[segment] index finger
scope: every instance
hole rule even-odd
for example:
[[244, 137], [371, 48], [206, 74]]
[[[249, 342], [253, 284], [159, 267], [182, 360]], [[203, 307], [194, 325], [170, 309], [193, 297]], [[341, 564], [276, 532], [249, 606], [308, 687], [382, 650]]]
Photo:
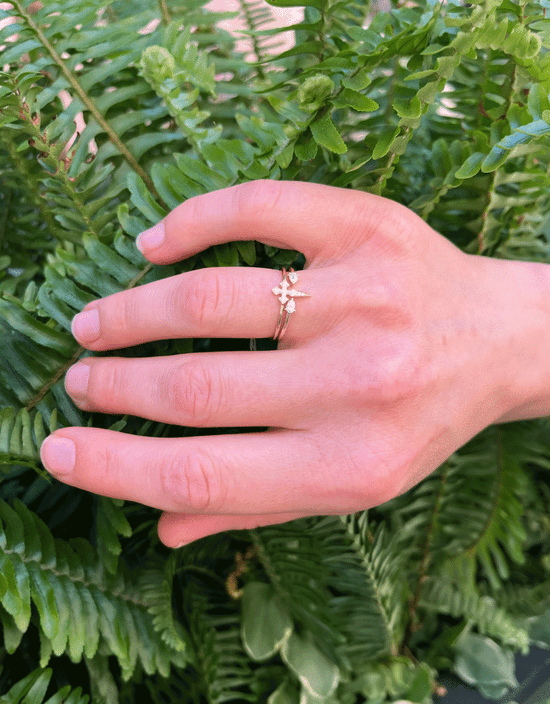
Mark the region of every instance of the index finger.
[[294, 249], [303, 253], [308, 261], [318, 258], [333, 260], [339, 259], [357, 247], [364, 239], [366, 234], [384, 219], [383, 215], [398, 205], [384, 198], [366, 193], [313, 183], [266, 180], [257, 180], [190, 198], [172, 211], [158, 224], [141, 234], [136, 243], [146, 258], [156, 264], [173, 263], [202, 251], [215, 244], [234, 241], [257, 240], [269, 245], [286, 249]]

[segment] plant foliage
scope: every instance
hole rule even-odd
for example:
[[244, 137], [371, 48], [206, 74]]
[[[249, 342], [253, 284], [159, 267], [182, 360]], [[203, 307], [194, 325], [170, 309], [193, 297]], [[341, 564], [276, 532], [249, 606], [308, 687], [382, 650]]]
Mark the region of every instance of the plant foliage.
[[[121, 418], [78, 410], [63, 388], [64, 373], [79, 358], [93, 354], [79, 347], [70, 333], [71, 318], [93, 299], [195, 268], [218, 266], [287, 266], [300, 262], [300, 254], [252, 242], [224, 243], [170, 267], [146, 264], [134, 245], [136, 236], [181, 202], [198, 194], [257, 179], [305, 180], [380, 194], [410, 207], [464, 251], [479, 255], [550, 263], [550, 3], [546, 0], [394, 1], [389, 12], [371, 13], [370, 3], [353, 0], [238, 0], [250, 51], [244, 52], [216, 22], [233, 14], [208, 12], [205, 0], [173, 1], [11, 0], [0, 8], [0, 616], [4, 630], [0, 656], [0, 702], [13, 703], [156, 702], [383, 703], [404, 699], [429, 704], [438, 691], [437, 675], [448, 668], [495, 700], [515, 686], [512, 654], [536, 644], [550, 648], [550, 429], [544, 419], [491, 427], [477, 436], [416, 487], [384, 505], [355, 515], [306, 518], [282, 525], [213, 536], [171, 553], [157, 540], [155, 510], [86, 494], [51, 479], [40, 465], [39, 447], [50, 431], [72, 425], [100, 427], [138, 435], [177, 437], [199, 432], [125, 415]], [[129, 357], [228, 349], [226, 340], [165, 340], [116, 352]], [[303, 20], [292, 26], [294, 46], [281, 51], [280, 28], [272, 29], [270, 6], [304, 6]]]

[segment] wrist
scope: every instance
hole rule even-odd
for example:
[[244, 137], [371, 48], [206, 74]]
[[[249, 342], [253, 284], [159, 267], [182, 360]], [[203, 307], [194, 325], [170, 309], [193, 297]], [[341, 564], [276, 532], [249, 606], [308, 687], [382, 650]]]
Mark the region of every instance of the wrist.
[[506, 361], [502, 367], [503, 374], [502, 381], [507, 392], [508, 408], [495, 422], [501, 423], [540, 417], [550, 415], [550, 265], [541, 263], [493, 259], [495, 273], [504, 299], [502, 303], [508, 340], [507, 349], [503, 350]]

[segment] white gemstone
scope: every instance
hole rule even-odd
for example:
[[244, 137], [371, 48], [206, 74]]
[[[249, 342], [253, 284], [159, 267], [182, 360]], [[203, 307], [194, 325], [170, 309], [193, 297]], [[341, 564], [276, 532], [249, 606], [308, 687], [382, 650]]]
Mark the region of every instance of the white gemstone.
[[285, 308], [286, 311], [290, 313], [294, 312], [296, 308], [295, 303], [295, 302], [292, 298], [288, 303]]
[[299, 280], [298, 279], [299, 274], [297, 272], [293, 272], [288, 274], [288, 278], [290, 282], [294, 284], [295, 283]]

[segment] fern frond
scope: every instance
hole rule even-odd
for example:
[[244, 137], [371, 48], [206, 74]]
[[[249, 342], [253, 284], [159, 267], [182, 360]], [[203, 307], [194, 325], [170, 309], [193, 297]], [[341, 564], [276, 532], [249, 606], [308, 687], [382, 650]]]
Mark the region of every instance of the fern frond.
[[98, 553], [106, 569], [113, 575], [117, 572], [119, 555], [122, 551], [119, 535], [126, 537], [131, 537], [132, 529], [125, 515], [123, 508], [124, 501], [105, 497], [99, 497], [96, 515], [96, 542]]
[[240, 629], [240, 619], [238, 610], [225, 591], [211, 586], [206, 591], [204, 583], [193, 576], [182, 587], [184, 609], [195, 654], [195, 658], [192, 664], [198, 680], [196, 689], [204, 694], [208, 702], [215, 704], [231, 701], [257, 701], [256, 696], [249, 691], [254, 678], [248, 656], [245, 651], [241, 640]]
[[[330, 545], [336, 523], [331, 526], [321, 523], [315, 537], [310, 530], [318, 522], [314, 519], [300, 519], [277, 526], [269, 526], [250, 531], [257, 549], [259, 558], [276, 592], [280, 596], [295, 620], [307, 627], [325, 647], [330, 643], [331, 654], [336, 658], [336, 645], [343, 643], [345, 639], [339, 631], [329, 605], [330, 601], [330, 594], [327, 582], [330, 572], [330, 565], [324, 563], [321, 544]], [[339, 543], [338, 550], [343, 547]]]
[[493, 637], [506, 645], [514, 646], [525, 654], [529, 651], [529, 635], [523, 619], [513, 616], [498, 605], [494, 598], [487, 595], [483, 596], [473, 593], [466, 593], [445, 579], [429, 578], [426, 582], [420, 600], [420, 606], [429, 610], [450, 615], [456, 618], [462, 617], [477, 627], [480, 633]]
[[403, 569], [403, 553], [396, 549], [393, 541], [388, 539], [381, 524], [373, 538], [369, 540], [368, 516], [367, 512], [346, 517], [326, 517], [314, 519], [303, 519], [281, 526], [265, 528], [253, 532], [260, 559], [274, 588], [296, 620], [311, 631], [327, 653], [344, 669], [363, 659], [397, 652], [404, 630], [404, 597], [408, 590]]
[[[115, 149], [142, 178], [148, 179], [132, 152], [121, 139], [121, 130], [115, 130], [104, 117], [95, 100], [91, 98], [89, 91], [93, 84], [136, 59], [149, 38], [137, 32], [155, 17], [150, 13], [144, 13], [105, 28], [96, 28], [97, 14], [101, 7], [92, 2], [83, 10], [80, 2], [72, 1], [62, 7], [56, 3], [49, 3], [31, 15], [22, 2], [15, 0], [13, 6], [17, 17], [21, 22], [21, 39], [4, 58], [5, 64], [20, 61], [23, 52], [41, 48], [40, 57], [36, 67], [39, 72], [47, 70], [55, 73], [57, 80], [52, 92], [66, 88], [73, 92], [73, 101], [69, 110], [77, 112], [78, 108], [88, 110], [100, 130], [105, 132]], [[73, 70], [81, 58], [76, 52], [95, 46], [94, 54], [100, 54], [108, 47], [107, 57], [118, 54], [107, 73], [104, 67], [86, 74], [84, 78], [76, 76]], [[68, 120], [62, 119], [51, 132], [50, 137], [61, 135]], [[67, 49], [76, 50], [68, 64], [61, 58], [61, 53]], [[69, 39], [68, 32], [76, 24], [83, 24], [77, 40], [74, 34]], [[26, 66], [25, 73], [31, 72], [35, 67], [31, 64]], [[30, 108], [27, 119], [31, 119]], [[64, 14], [56, 15], [62, 9]], [[132, 27], [135, 33], [132, 41]], [[87, 51], [86, 60], [91, 57]]]
[[[7, 404], [14, 407], [16, 413], [26, 406], [38, 395], [42, 396], [49, 387], [53, 385], [56, 398], [48, 397], [37, 406], [43, 417], [49, 418], [57, 407], [60, 426], [70, 423], [77, 425], [81, 424], [82, 417], [59, 383], [59, 378], [63, 370], [68, 368], [78, 346], [70, 334], [40, 321], [36, 313], [36, 301], [27, 303], [28, 311], [21, 301], [9, 297], [4, 293], [0, 301], [0, 328], [8, 331], [8, 335], [3, 335], [0, 343], [2, 350], [2, 366], [0, 374], [0, 392], [6, 399]], [[6, 438], [3, 451], [6, 452], [10, 439]], [[70, 321], [63, 310], [64, 318], [70, 329]]]
[[[37, 409], [47, 418], [57, 407], [60, 425], [84, 425], [83, 415], [66, 393], [62, 378], [69, 366], [78, 359], [80, 353], [88, 354], [77, 344], [70, 332], [72, 318], [90, 301], [133, 286], [143, 275], [146, 282], [175, 271], [170, 267], [158, 268], [151, 274], [144, 266], [143, 259], [129, 238], [117, 232], [112, 249], [108, 247], [91, 234], [82, 238], [84, 248], [75, 249], [68, 242], [65, 248], [58, 247], [55, 256], [49, 255], [49, 264], [44, 267], [45, 281], [38, 289], [34, 286], [32, 294], [23, 302], [4, 293], [0, 301], [0, 324], [10, 333], [1, 337], [2, 358], [3, 362], [0, 379], [0, 392], [17, 412], [24, 406]], [[49, 320], [45, 323], [38, 318], [45, 316]]]
[[[0, 410], [0, 470], [6, 471], [13, 463], [22, 466], [30, 467], [40, 472], [38, 465], [40, 461], [40, 447], [46, 436], [46, 429], [53, 433], [57, 428], [57, 414], [55, 409], [51, 415], [47, 426], [40, 412], [33, 410], [29, 413], [24, 407], [17, 414], [13, 408], [7, 407]], [[42, 476], [46, 478], [45, 472]]]
[[181, 626], [174, 618], [174, 613], [172, 603], [172, 587], [178, 556], [174, 550], [169, 558], [165, 561], [162, 580], [159, 579], [159, 569], [144, 569], [141, 574], [140, 581], [140, 589], [149, 604], [149, 611], [153, 616], [153, 625], [156, 631], [160, 633], [160, 637], [169, 647], [177, 652], [183, 652], [187, 646], [185, 635]]
[[74, 663], [94, 656], [98, 651], [115, 655], [120, 664], [124, 679], [129, 679], [139, 663], [148, 674], [159, 673], [167, 677], [171, 665], [184, 666], [188, 655], [174, 649], [155, 638], [155, 631], [148, 615], [149, 603], [138, 587], [123, 579], [121, 574], [110, 576], [104, 571], [89, 543], [82, 539], [71, 544], [54, 538], [40, 518], [16, 499], [12, 509], [6, 502], [0, 502], [0, 554], [2, 578], [1, 603], [21, 633], [28, 629], [31, 618], [31, 603], [37, 608], [43, 645], [41, 666], [46, 666], [51, 654], [59, 655], [66, 652]]
[[108, 656], [97, 653], [93, 658], [85, 658], [84, 660], [89, 675], [91, 700], [95, 704], [119, 704], [119, 691], [115, 679], [111, 670]]
[[527, 536], [523, 522], [523, 506], [522, 499], [525, 495], [527, 477], [520, 463], [522, 456], [548, 463], [547, 451], [537, 442], [535, 433], [531, 441], [515, 427], [489, 427], [453, 455], [445, 464], [405, 495], [392, 500], [379, 509], [384, 513], [397, 510], [401, 534], [413, 560], [424, 560], [426, 569], [435, 569], [447, 558], [467, 559], [470, 565], [468, 576], [462, 585], [466, 588], [477, 564], [495, 589], [499, 589], [510, 574], [507, 558], [519, 564], [524, 563], [523, 546]]
[[[150, 46], [143, 53], [141, 59], [141, 74], [164, 102], [170, 114], [175, 120], [183, 135], [200, 150], [202, 143], [211, 144], [221, 135], [222, 125], [208, 128], [198, 126], [209, 117], [209, 113], [195, 105], [201, 89], [215, 94], [215, 65], [209, 61], [205, 52], [199, 52], [195, 44], [191, 43], [191, 30], [189, 26], [184, 32], [178, 33], [179, 26], [174, 23], [170, 37], [166, 38], [172, 51], [165, 46]], [[194, 87], [186, 92], [182, 86], [189, 83]]]
[[405, 578], [405, 562], [407, 558], [397, 543], [396, 538], [388, 535], [386, 526], [382, 523], [377, 526], [374, 535], [370, 535], [367, 511], [340, 518], [351, 543], [338, 557], [337, 551], [324, 549], [333, 571], [329, 586], [342, 593], [333, 601], [339, 624], [347, 637], [346, 656], [360, 659], [379, 657], [385, 653], [397, 654], [403, 637], [405, 622], [405, 605], [409, 591], [409, 586]]
[[[49, 213], [57, 231], [65, 232], [69, 240], [77, 241], [75, 233], [89, 231], [99, 234], [113, 231], [107, 207], [124, 187], [127, 174], [134, 171], [154, 190], [149, 177], [139, 162], [147, 151], [164, 141], [174, 141], [174, 135], [165, 130], [154, 139], [143, 136], [143, 124], [149, 119], [161, 120], [167, 111], [161, 107], [150, 109], [151, 88], [137, 76], [135, 65], [143, 49], [151, 43], [152, 36], [139, 31], [155, 17], [150, 12], [142, 13], [107, 28], [98, 26], [98, 18], [106, 9], [91, 0], [84, 9], [78, 0], [62, 6], [50, 2], [33, 15], [20, 2], [13, 6], [12, 16], [18, 19], [19, 41], [3, 52], [4, 64], [20, 67], [0, 75], [1, 139], [8, 149], [23, 156], [32, 152], [38, 159], [28, 160], [30, 177], [26, 186], [33, 200]], [[74, 22], [83, 25], [77, 36], [73, 31]], [[125, 70], [136, 77], [129, 86]], [[77, 130], [75, 122], [79, 116], [84, 125]], [[25, 62], [25, 53], [30, 51], [30, 61]], [[135, 107], [128, 110], [131, 101]]]
[[88, 704], [91, 698], [87, 695], [82, 694], [82, 688], [80, 687], [73, 689], [69, 686], [64, 687], [52, 696], [45, 700], [47, 690], [53, 672], [51, 668], [44, 669], [40, 668], [32, 672], [19, 682], [11, 687], [10, 690], [0, 697], [0, 704]]

